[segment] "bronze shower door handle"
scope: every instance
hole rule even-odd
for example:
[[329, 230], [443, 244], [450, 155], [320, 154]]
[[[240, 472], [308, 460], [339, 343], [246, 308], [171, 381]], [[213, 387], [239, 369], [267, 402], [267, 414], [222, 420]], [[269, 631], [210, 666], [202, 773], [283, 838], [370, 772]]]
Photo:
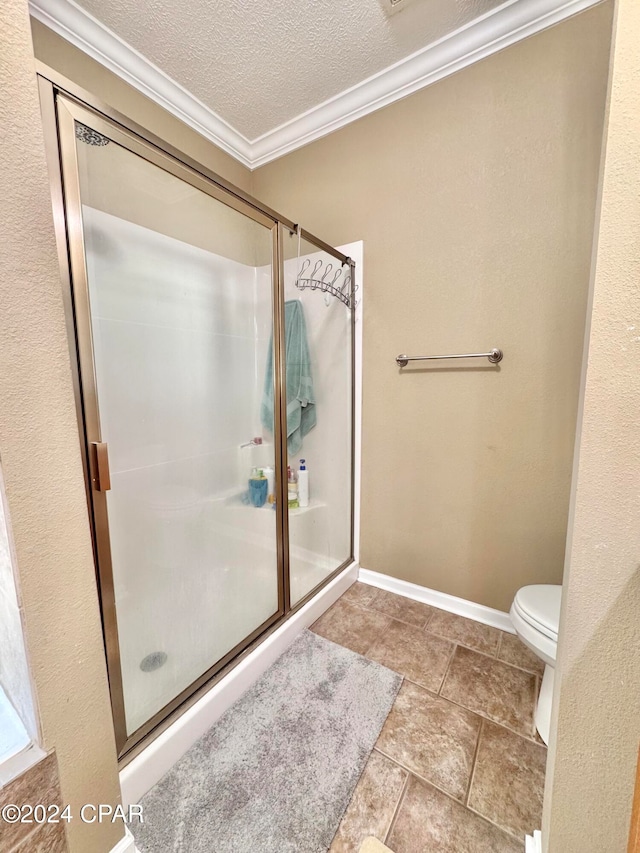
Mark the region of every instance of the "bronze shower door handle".
[[91, 442], [91, 477], [93, 487], [98, 491], [107, 491], [111, 489], [108, 453], [108, 445], [104, 442]]

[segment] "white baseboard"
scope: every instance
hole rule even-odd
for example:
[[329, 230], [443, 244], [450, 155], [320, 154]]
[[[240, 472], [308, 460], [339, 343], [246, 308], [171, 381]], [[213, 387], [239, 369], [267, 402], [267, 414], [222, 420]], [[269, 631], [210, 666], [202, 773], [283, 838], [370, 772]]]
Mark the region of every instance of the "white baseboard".
[[[127, 806], [138, 802], [184, 754], [220, 717], [268, 668], [286, 649], [303, 629], [309, 626], [339, 598], [358, 577], [358, 563], [352, 563], [303, 607], [271, 634], [227, 675], [218, 682], [203, 696], [153, 741], [120, 772], [123, 805]], [[131, 853], [126, 847], [117, 853]]]
[[111, 849], [110, 853], [138, 853], [133, 835], [129, 829], [125, 826], [125, 836]]
[[27, 747], [11, 757], [0, 762], [0, 789], [38, 763], [46, 757], [47, 753], [35, 743], [30, 743]]
[[538, 830], [534, 831], [533, 836], [526, 836], [525, 841], [525, 853], [542, 853], [542, 838], [541, 831]]
[[360, 568], [358, 578], [362, 582], [447, 611], [459, 615], [466, 617], [509, 633], [516, 634], [508, 613], [473, 602], [373, 571]]

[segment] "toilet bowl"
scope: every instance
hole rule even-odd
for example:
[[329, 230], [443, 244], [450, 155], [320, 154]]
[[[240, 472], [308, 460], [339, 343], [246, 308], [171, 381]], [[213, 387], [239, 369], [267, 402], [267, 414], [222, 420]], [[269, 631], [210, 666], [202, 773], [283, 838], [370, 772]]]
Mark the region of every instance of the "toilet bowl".
[[535, 726], [544, 743], [548, 745], [551, 715], [551, 709], [553, 690], [562, 587], [558, 585], [530, 585], [522, 588], [517, 592], [510, 610], [510, 619], [520, 640], [545, 663], [544, 675], [535, 713]]

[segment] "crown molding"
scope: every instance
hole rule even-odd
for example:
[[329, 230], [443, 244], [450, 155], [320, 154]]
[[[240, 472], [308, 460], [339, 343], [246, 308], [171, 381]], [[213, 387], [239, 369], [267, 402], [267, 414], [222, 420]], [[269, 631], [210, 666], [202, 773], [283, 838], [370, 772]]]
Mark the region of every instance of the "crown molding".
[[159, 105], [247, 167], [252, 168], [251, 143], [233, 127], [160, 69], [72, 0], [29, 0], [29, 8], [31, 15], [66, 40], [129, 84], [135, 89]]
[[409, 95], [470, 65], [595, 5], [601, 0], [511, 0], [364, 81], [253, 140], [248, 139], [72, 0], [29, 0], [30, 13], [37, 19], [249, 168], [254, 169], [312, 142], [366, 115]]
[[602, 0], [572, 0], [561, 2], [557, 0], [510, 0], [504, 4], [342, 93], [252, 141], [252, 168], [256, 168], [324, 136], [364, 116], [405, 97], [503, 49], [562, 21], [598, 3]]

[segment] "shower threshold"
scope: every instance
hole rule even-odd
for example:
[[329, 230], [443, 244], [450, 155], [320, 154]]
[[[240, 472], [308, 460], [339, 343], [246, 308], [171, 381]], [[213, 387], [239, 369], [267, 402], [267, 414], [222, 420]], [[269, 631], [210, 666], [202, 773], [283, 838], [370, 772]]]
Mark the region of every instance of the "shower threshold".
[[205, 685], [156, 729], [154, 739], [149, 743], [141, 743], [124, 756], [121, 761], [120, 779], [124, 806], [136, 803], [265, 671], [282, 653], [303, 629], [310, 626], [324, 612], [357, 580], [359, 568], [357, 562], [352, 562], [338, 570], [337, 575], [315, 594], [292, 610], [284, 620], [265, 633], [214, 678]]

